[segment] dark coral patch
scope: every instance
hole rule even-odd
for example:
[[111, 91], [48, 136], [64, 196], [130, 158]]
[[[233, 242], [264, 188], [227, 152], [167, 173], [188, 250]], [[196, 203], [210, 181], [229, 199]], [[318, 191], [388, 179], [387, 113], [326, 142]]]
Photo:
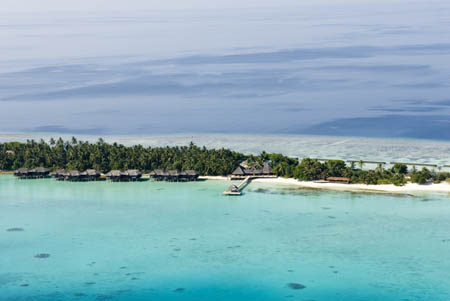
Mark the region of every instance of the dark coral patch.
[[10, 228], [5, 231], [10, 232], [20, 232], [24, 231], [24, 229], [22, 228], [13, 227], [15, 228]]
[[297, 290], [305, 289], [307, 287], [303, 285], [298, 283], [288, 283], [288, 285], [287, 286], [292, 289]]
[[182, 293], [186, 290], [183, 288], [178, 288], [176, 289], [172, 292], [178, 293]]
[[46, 258], [50, 257], [50, 254], [46, 253], [39, 253], [34, 256], [36, 258]]

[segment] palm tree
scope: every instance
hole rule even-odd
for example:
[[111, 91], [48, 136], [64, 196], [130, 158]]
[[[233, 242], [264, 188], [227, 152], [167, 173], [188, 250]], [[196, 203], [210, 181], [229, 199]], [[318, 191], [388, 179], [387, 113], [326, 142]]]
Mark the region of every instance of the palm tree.
[[363, 160], [359, 160], [358, 163], [358, 164], [361, 170], [362, 168], [363, 170], [364, 162]]
[[382, 172], [383, 170], [383, 166], [384, 164], [383, 163], [379, 163], [377, 168], [379, 172]]

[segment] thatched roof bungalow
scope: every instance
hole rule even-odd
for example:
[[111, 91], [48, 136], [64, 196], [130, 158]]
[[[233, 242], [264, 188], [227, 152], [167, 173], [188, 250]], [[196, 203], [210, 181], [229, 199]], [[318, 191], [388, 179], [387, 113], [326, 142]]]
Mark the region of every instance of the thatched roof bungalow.
[[269, 163], [268, 162], [264, 162], [262, 167], [259, 168], [255, 167], [251, 167], [243, 168], [242, 164], [235, 169], [232, 174], [232, 176], [236, 177], [257, 176], [274, 176], [273, 170]]
[[122, 177], [123, 176], [127, 178], [131, 181], [135, 181], [139, 180], [142, 176], [142, 174], [139, 170], [135, 169], [130, 169], [122, 173]]
[[187, 170], [183, 171], [173, 170], [166, 171], [160, 170], [155, 170], [149, 173], [151, 179], [159, 181], [194, 181], [198, 179], [199, 175], [199, 173], [194, 170]]
[[69, 172], [63, 169], [59, 169], [55, 171], [50, 173], [50, 176], [55, 179], [60, 180], [64, 180], [69, 176]]
[[346, 177], [329, 177], [328, 176], [327, 181], [331, 183], [336, 183], [349, 184], [351, 181], [351, 179]]
[[89, 180], [94, 180], [99, 179], [101, 175], [100, 171], [98, 171], [94, 169], [87, 169], [86, 172], [87, 176]]
[[117, 170], [112, 170], [105, 175], [106, 176], [108, 180], [115, 181], [137, 181], [141, 178], [142, 174], [139, 170], [134, 169], [121, 172], [123, 171]]
[[20, 168], [14, 171], [14, 175], [19, 178], [24, 179], [29, 179], [44, 178], [49, 176], [50, 170], [46, 168], [42, 167], [38, 167], [38, 168], [31, 169], [27, 168]]

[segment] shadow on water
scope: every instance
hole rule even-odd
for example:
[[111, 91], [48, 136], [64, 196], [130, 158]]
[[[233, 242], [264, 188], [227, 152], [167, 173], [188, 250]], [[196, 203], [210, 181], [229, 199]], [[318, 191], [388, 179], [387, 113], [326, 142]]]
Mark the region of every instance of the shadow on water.
[[318, 188], [302, 187], [291, 187], [287, 188], [252, 188], [254, 189], [249, 188], [248, 191], [254, 193], [259, 193], [275, 195], [309, 196], [310, 197], [314, 196], [318, 197], [325, 194], [332, 195], [340, 196], [344, 195], [351, 196], [353, 199], [358, 198], [362, 198], [365, 196], [371, 195], [376, 196], [381, 195], [398, 198], [422, 198], [422, 202], [432, 201], [437, 199], [424, 198], [416, 195], [405, 193], [400, 194], [398, 193], [392, 193], [380, 191], [344, 191], [346, 190], [339, 191], [327, 190]]
[[343, 284], [340, 289], [325, 287], [311, 286], [297, 282], [286, 282], [274, 283], [270, 286], [259, 283], [253, 283], [242, 279], [242, 283], [236, 283], [237, 280], [224, 279], [224, 283], [192, 283], [188, 286], [181, 286], [177, 283], [168, 283], [152, 286], [147, 285], [128, 287], [123, 284], [113, 289], [104, 287], [97, 289], [93, 287], [83, 289], [74, 289], [67, 291], [51, 288], [47, 291], [41, 288], [39, 293], [27, 293], [28, 288], [24, 286], [14, 296], [8, 297], [4, 300], [34, 300], [38, 301], [47, 300], [218, 300], [287, 300], [292, 299], [297, 300], [322, 301], [335, 300], [333, 301], [380, 300], [386, 301], [395, 300], [418, 300], [408, 298], [409, 292], [403, 292], [401, 296], [395, 293], [382, 292], [372, 288], [356, 287]]

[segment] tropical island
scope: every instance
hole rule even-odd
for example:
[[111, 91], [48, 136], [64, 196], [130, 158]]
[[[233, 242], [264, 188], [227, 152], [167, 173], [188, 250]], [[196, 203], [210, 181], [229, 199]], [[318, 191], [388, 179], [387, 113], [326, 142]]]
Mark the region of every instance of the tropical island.
[[192, 143], [186, 146], [164, 147], [145, 147], [141, 145], [127, 146], [115, 143], [110, 144], [101, 139], [94, 143], [86, 141], [78, 141], [75, 137], [70, 141], [52, 139], [48, 142], [42, 140], [38, 141], [30, 140], [24, 143], [20, 142], [10, 142], [0, 143], [0, 171], [9, 172], [23, 168], [28, 169], [45, 168], [59, 176], [58, 171], [67, 173], [67, 177], [79, 175], [84, 172], [88, 177], [95, 178], [99, 172], [112, 178], [127, 175], [132, 179], [139, 178], [142, 173], [153, 175], [155, 179], [195, 179], [199, 175], [209, 179], [219, 179], [243, 173], [242, 163], [245, 162], [245, 170], [256, 171], [270, 168], [270, 173], [279, 177], [279, 182], [292, 183], [300, 181], [304, 183], [313, 182], [308, 187], [322, 187], [327, 183], [344, 183], [354, 185], [394, 185], [398, 187], [405, 186], [408, 182], [419, 184], [436, 184], [444, 182], [450, 183], [450, 173], [424, 167], [420, 169], [413, 166], [409, 170], [407, 164], [397, 163], [386, 169], [381, 163], [374, 169], [364, 169], [364, 161], [351, 161], [349, 164], [342, 160], [323, 160], [308, 158], [297, 159], [286, 156], [282, 154], [262, 152], [258, 155], [247, 155], [224, 148], [218, 149], [209, 149], [205, 147], [200, 147]]

